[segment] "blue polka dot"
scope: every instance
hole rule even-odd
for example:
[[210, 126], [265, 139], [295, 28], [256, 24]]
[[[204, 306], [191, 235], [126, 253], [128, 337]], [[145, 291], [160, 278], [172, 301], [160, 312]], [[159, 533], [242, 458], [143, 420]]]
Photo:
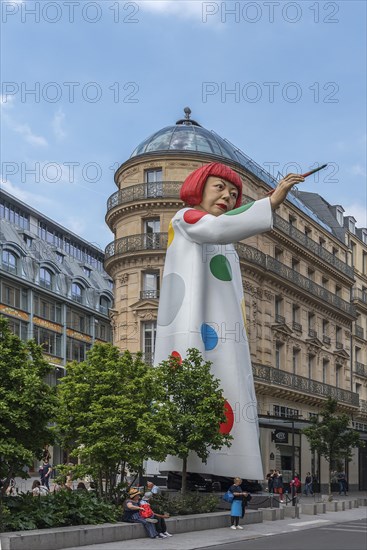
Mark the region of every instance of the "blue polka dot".
[[218, 342], [218, 336], [215, 330], [209, 325], [205, 323], [204, 322], [201, 326], [201, 335], [205, 348], [206, 351], [209, 351], [215, 348]]

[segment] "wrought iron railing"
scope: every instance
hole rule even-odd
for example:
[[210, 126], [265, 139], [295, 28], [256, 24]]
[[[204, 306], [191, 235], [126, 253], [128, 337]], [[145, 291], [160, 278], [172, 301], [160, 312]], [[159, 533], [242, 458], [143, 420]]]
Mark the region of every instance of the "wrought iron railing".
[[360, 325], [355, 325], [355, 335], [360, 338], [363, 339], [364, 337], [364, 331], [363, 327], [359, 326]]
[[340, 349], [340, 350], [344, 348], [344, 344], [341, 342], [336, 342], [335, 347], [336, 349]]
[[317, 338], [317, 331], [313, 329], [309, 329], [308, 332], [309, 337], [313, 338]]
[[367, 304], [367, 290], [357, 289], [353, 289], [352, 292], [352, 299], [361, 301], [366, 304]]
[[300, 323], [293, 321], [292, 325], [293, 329], [294, 330], [300, 332], [302, 332], [303, 328], [302, 330], [302, 325]]
[[358, 375], [367, 377], [367, 366], [360, 362], [355, 361], [355, 371]]
[[278, 369], [265, 365], [257, 364], [253, 364], [253, 372], [255, 382], [264, 382], [273, 385], [285, 387], [291, 390], [295, 390], [307, 394], [325, 398], [330, 397], [340, 402], [359, 407], [359, 394], [339, 388], [314, 380]]
[[[166, 182], [141, 183], [124, 188], [112, 194], [107, 201], [107, 212], [117, 206], [140, 200], [161, 198], [168, 199], [179, 199], [179, 192], [182, 185], [182, 181], [174, 181]], [[335, 268], [351, 278], [355, 277], [353, 268], [328, 251], [318, 243], [310, 238], [278, 215], [274, 213], [274, 227], [290, 237], [307, 249], [330, 264]], [[243, 197], [244, 204], [249, 201], [250, 197]]]
[[322, 286], [317, 284], [308, 278], [298, 273], [298, 272], [275, 259], [270, 256], [266, 256], [266, 269], [277, 274], [300, 287], [305, 291], [310, 293], [324, 301], [351, 315], [355, 316], [355, 308], [353, 305], [327, 290]]
[[164, 182], [142, 183], [124, 188], [112, 194], [107, 201], [107, 211], [108, 211], [117, 206], [128, 203], [140, 200], [160, 198], [168, 198], [179, 199], [179, 192], [183, 182], [172, 181], [174, 182]]
[[[275, 273], [305, 291], [350, 315], [355, 315], [355, 307], [338, 296], [325, 289], [308, 278], [300, 274], [296, 271], [253, 247], [238, 242], [235, 247], [240, 258], [258, 266], [270, 272]], [[116, 240], [107, 245], [105, 252], [105, 260], [117, 255], [148, 250], [165, 250], [167, 247], [167, 233], [154, 233], [150, 234], [140, 234], [124, 237]]]
[[140, 298], [143, 299], [158, 299], [159, 297], [159, 290], [144, 290], [140, 292]]
[[285, 324], [285, 317], [279, 314], [277, 314], [276, 313], [275, 318], [276, 323], [283, 324]]
[[274, 227], [278, 229], [293, 239], [307, 249], [330, 264], [336, 269], [353, 279], [354, 275], [354, 271], [353, 268], [335, 256], [315, 241], [314, 241], [291, 224], [282, 218], [278, 214], [274, 214]]
[[330, 345], [331, 343], [331, 338], [329, 336], [323, 335], [323, 340], [322, 338], [323, 343]]
[[151, 233], [149, 234], [142, 234], [132, 235], [118, 239], [108, 244], [105, 250], [105, 258], [106, 260], [114, 256], [126, 253], [137, 252], [148, 250], [165, 250], [167, 247], [167, 233]]

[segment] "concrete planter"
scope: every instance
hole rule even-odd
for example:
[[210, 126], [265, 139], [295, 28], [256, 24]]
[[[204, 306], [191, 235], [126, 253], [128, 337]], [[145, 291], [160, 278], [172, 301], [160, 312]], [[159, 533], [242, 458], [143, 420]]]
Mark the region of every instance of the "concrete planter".
[[[118, 523], [110, 524], [64, 527], [59, 528], [13, 532], [0, 534], [0, 550], [58, 550], [73, 547], [84, 546], [94, 544], [103, 544], [146, 537], [144, 527], [140, 524]], [[217, 512], [209, 514], [197, 514], [173, 517], [166, 520], [168, 530], [173, 534], [225, 527], [230, 525], [229, 512]], [[263, 519], [261, 511], [246, 511], [245, 517], [240, 522], [244, 524], [262, 523]]]

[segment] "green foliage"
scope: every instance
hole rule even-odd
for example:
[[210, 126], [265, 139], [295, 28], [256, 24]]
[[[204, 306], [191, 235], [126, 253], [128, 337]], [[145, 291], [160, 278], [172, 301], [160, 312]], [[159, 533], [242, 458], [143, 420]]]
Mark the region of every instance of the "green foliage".
[[225, 401], [220, 385], [220, 381], [213, 376], [210, 371], [211, 363], [205, 362], [197, 349], [193, 348], [187, 351], [187, 356], [180, 364], [177, 359], [172, 357], [168, 360], [163, 362], [156, 369], [160, 384], [164, 388], [165, 404], [168, 408], [172, 434], [174, 434], [174, 443], [168, 450], [170, 454], [178, 456], [183, 460], [182, 490], [183, 494], [186, 489], [186, 466], [189, 453], [194, 451], [205, 463], [209, 455], [211, 449], [219, 449], [225, 445], [229, 447], [232, 437], [228, 434], [222, 434], [219, 430], [219, 425], [226, 420], [224, 409]]
[[110, 344], [95, 344], [88, 354], [87, 360], [81, 363], [72, 363], [67, 366], [67, 374], [58, 387], [60, 403], [57, 419], [59, 437], [62, 445], [66, 448], [72, 450], [72, 455], [81, 459], [82, 465], [77, 467], [79, 476], [90, 474], [97, 484], [99, 493], [104, 495], [109, 499], [113, 499], [118, 475], [127, 468], [131, 471], [141, 471], [143, 460], [150, 458], [162, 461], [166, 456], [168, 446], [172, 445], [172, 439], [167, 435], [169, 426], [166, 407], [161, 405], [163, 397], [161, 387], [156, 383], [155, 370], [145, 364], [142, 360], [140, 354], [135, 358], [128, 352], [121, 354], [120, 350]]
[[331, 491], [330, 487], [332, 463], [340, 461], [341, 463], [345, 460], [351, 460], [353, 449], [357, 447], [363, 447], [364, 444], [359, 435], [355, 430], [349, 428], [350, 422], [350, 417], [346, 414], [336, 414], [337, 410], [337, 401], [329, 397], [319, 416], [311, 418], [311, 425], [302, 431], [306, 436], [309, 441], [311, 450], [319, 452], [319, 455], [324, 457], [329, 464], [329, 492]]
[[35, 497], [30, 493], [17, 496], [4, 497], [0, 528], [0, 532], [9, 531], [39, 529], [77, 525], [97, 524], [117, 521], [118, 511], [116, 507], [98, 499], [95, 495], [83, 492], [61, 490], [61, 491], [43, 496]]
[[171, 496], [163, 493], [156, 495], [150, 501], [151, 506], [154, 511], [160, 514], [168, 513], [172, 516], [179, 515], [184, 515], [206, 513], [210, 513], [215, 511], [218, 505], [219, 497], [216, 495], [203, 495], [197, 492], [183, 494]]
[[0, 316], [0, 478], [5, 479], [5, 483], [1, 490], [1, 495], [5, 494], [11, 476], [28, 477], [24, 470], [25, 465], [32, 466], [35, 457], [41, 459], [43, 447], [53, 442], [53, 433], [48, 423], [53, 422], [57, 401], [54, 389], [47, 385], [44, 378], [51, 368], [42, 355], [42, 347], [37, 345], [32, 341], [24, 342], [10, 331], [7, 320]]

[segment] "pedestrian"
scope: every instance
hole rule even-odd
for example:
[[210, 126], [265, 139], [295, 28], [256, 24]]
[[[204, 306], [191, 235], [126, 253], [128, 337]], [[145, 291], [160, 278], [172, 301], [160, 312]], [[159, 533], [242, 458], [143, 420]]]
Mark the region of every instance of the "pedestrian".
[[283, 491], [284, 487], [282, 473], [278, 470], [274, 470], [273, 477], [273, 483], [274, 493], [279, 495], [279, 502], [283, 503], [284, 502], [283, 497]]
[[151, 481], [147, 481], [147, 486], [148, 492], [150, 492], [154, 495], [156, 495], [160, 493], [160, 488], [152, 482]]
[[41, 484], [45, 486], [49, 491], [50, 489], [49, 482], [52, 471], [52, 467], [50, 463], [49, 464], [49, 460], [46, 456], [45, 462], [43, 464], [41, 478]]
[[[154, 506], [154, 502], [151, 504], [151, 500], [154, 495], [148, 490], [143, 496], [140, 502], [140, 506], [144, 508], [145, 513], [141, 512], [140, 513], [143, 517], [148, 518], [156, 518], [157, 522], [155, 526], [158, 533], [158, 538], [164, 538], [174, 536], [167, 531], [167, 526], [165, 521], [169, 516], [169, 514], [160, 514], [153, 510], [151, 506], [155, 507]], [[145, 514], [149, 513], [149, 515]]]
[[310, 494], [312, 497], [313, 493], [313, 477], [310, 472], [307, 472], [305, 478], [304, 487], [304, 491], [303, 491], [306, 497], [307, 496]]
[[131, 488], [129, 491], [129, 496], [125, 501], [123, 507], [123, 512], [122, 521], [132, 523], [141, 523], [143, 526], [149, 538], [158, 538], [158, 534], [154, 524], [158, 522], [153, 518], [149, 518], [145, 519], [138, 513], [144, 510], [144, 508], [140, 506], [141, 494], [139, 490], [135, 488]]
[[77, 485], [77, 486], [76, 490], [80, 492], [87, 492], [87, 488], [84, 482], [79, 482]]
[[33, 497], [34, 496], [44, 496], [48, 494], [50, 492], [49, 491], [46, 486], [41, 485], [40, 481], [38, 480], [34, 480], [32, 484], [32, 488], [31, 488]]
[[297, 492], [299, 492], [301, 488], [301, 482], [297, 473], [295, 473], [294, 477], [291, 481], [290, 483], [292, 500], [292, 505], [295, 505], [296, 503], [296, 498]]
[[273, 493], [274, 487], [274, 471], [272, 468], [267, 475], [266, 477], [268, 486], [268, 491], [269, 493]]
[[338, 472], [337, 476], [337, 480], [339, 484], [339, 495], [342, 495], [343, 492], [346, 497], [347, 495], [347, 480], [346, 475], [344, 471], [340, 471], [342, 472]]
[[249, 500], [249, 493], [243, 491], [241, 485], [243, 480], [239, 477], [235, 477], [233, 485], [228, 489], [233, 495], [233, 500], [231, 506], [231, 510], [230, 514], [231, 520], [231, 524], [230, 529], [236, 529], [243, 530], [243, 527], [239, 525], [239, 520], [244, 517], [245, 508]]
[[[199, 167], [186, 178], [180, 192], [180, 197], [186, 206], [175, 214], [169, 226], [167, 250], [159, 304], [154, 365], [173, 356], [179, 361], [185, 358], [188, 348], [198, 348], [205, 361], [211, 361], [212, 374], [221, 381], [222, 390], [227, 399], [225, 406], [228, 418], [219, 429], [224, 433], [229, 433], [234, 438], [230, 447], [211, 451], [207, 465], [193, 452], [188, 458], [187, 470], [227, 476], [229, 472], [236, 471], [248, 479], [263, 479], [263, 472], [258, 433], [257, 409], [248, 339], [245, 327], [245, 303], [239, 258], [232, 243], [272, 229], [273, 212], [286, 198], [288, 192], [297, 183], [305, 181], [301, 175], [289, 174], [281, 180], [272, 194], [262, 199], [242, 205], [242, 193], [243, 183], [238, 173], [223, 164], [215, 162]], [[161, 466], [162, 470], [180, 471], [181, 459], [169, 456]], [[235, 408], [247, 411], [248, 415], [256, 415], [250, 422], [233, 422]], [[235, 339], [231, 331], [218, 331], [218, 327], [228, 327], [239, 326]]]

